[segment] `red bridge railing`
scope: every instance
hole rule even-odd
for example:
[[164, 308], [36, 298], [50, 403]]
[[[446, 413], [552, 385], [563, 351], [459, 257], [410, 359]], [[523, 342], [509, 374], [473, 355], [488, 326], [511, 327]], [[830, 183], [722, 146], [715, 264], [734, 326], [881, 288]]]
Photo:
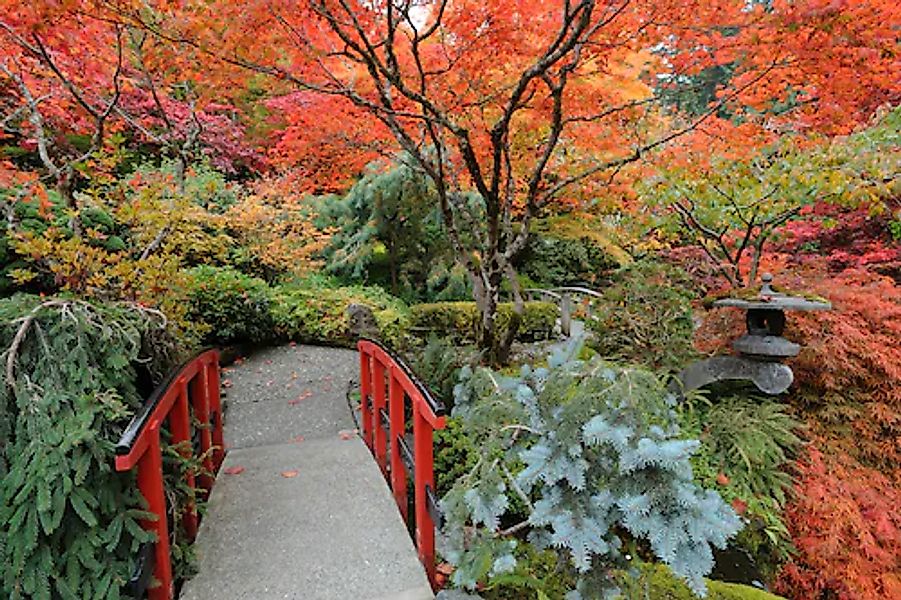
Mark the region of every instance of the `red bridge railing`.
[[[371, 340], [362, 340], [358, 343], [361, 373], [361, 390], [362, 436], [389, 481], [396, 501], [405, 520], [409, 522], [407, 489], [408, 477], [413, 476], [413, 519], [417, 550], [433, 588], [436, 588], [435, 549], [435, 527], [440, 524], [441, 516], [434, 490], [433, 431], [445, 428], [445, 409], [442, 403], [436, 400], [402, 361], [379, 343]], [[412, 420], [412, 436], [408, 431], [407, 416]], [[409, 441], [412, 437], [412, 450]]]
[[[171, 600], [175, 593], [171, 566], [169, 527], [162, 466], [161, 429], [167, 423], [172, 444], [181, 444], [183, 457], [200, 457], [203, 466], [202, 473], [187, 472], [187, 485], [206, 494], [211, 490], [215, 474], [224, 457], [219, 377], [219, 351], [209, 349], [187, 362], [158, 387], [134, 417], [116, 446], [116, 471], [137, 470], [137, 483], [150, 511], [156, 515], [156, 519], [142, 522], [144, 529], [155, 532], [157, 539], [150, 552], [140, 558], [152, 564], [139, 565], [131, 585], [133, 595], [142, 595], [151, 574], [158, 584], [146, 590], [149, 600]], [[183, 527], [192, 539], [197, 533], [198, 519], [197, 510], [190, 506], [183, 518]]]

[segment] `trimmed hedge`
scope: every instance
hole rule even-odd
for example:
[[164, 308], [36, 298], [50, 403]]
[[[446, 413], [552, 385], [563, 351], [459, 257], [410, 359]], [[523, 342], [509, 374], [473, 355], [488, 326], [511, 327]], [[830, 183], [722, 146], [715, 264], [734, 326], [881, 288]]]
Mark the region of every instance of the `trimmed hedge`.
[[[450, 337], [458, 341], [476, 341], [481, 314], [475, 302], [441, 302], [415, 305], [410, 308], [412, 332]], [[552, 336], [559, 310], [555, 304], [546, 302], [526, 302], [516, 339], [520, 341], [531, 341], [547, 339]], [[510, 325], [513, 309], [513, 303], [500, 303], [498, 307], [496, 322], [499, 335], [505, 335]]]
[[352, 336], [346, 316], [346, 308], [352, 304], [364, 305], [371, 309], [379, 330], [380, 339], [391, 346], [401, 347], [409, 325], [409, 311], [404, 303], [379, 288], [356, 286], [337, 288], [307, 288], [286, 286], [274, 288], [272, 311], [276, 332], [279, 336], [300, 342], [347, 346], [352, 346], [356, 341]]

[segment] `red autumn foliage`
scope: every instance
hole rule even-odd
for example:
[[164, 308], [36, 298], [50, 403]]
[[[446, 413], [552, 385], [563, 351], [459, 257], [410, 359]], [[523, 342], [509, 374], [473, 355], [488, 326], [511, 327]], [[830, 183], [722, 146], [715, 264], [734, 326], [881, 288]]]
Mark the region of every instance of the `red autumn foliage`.
[[892, 218], [892, 211], [884, 211], [874, 214], [865, 207], [849, 208], [825, 202], [821, 202], [814, 206], [805, 208], [801, 213], [808, 218], [788, 223], [782, 230], [781, 237], [776, 246], [779, 252], [790, 253], [795, 256], [795, 261], [802, 264], [813, 255], [825, 255], [830, 271], [839, 271], [851, 268], [868, 268], [884, 274], [901, 274], [901, 243], [893, 239], [889, 232], [889, 223]]
[[795, 498], [786, 511], [787, 522], [798, 554], [782, 568], [777, 584], [777, 592], [799, 599], [834, 598], [841, 600], [880, 600], [901, 597], [901, 490], [879, 471], [865, 467], [845, 456], [824, 453], [812, 446], [807, 456], [799, 462]]

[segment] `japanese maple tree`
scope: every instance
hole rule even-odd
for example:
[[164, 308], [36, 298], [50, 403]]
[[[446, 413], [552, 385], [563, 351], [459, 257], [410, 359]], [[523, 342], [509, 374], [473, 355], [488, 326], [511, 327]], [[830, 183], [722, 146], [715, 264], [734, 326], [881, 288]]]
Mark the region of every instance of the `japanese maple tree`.
[[[494, 360], [502, 360], [512, 339], [496, 339], [495, 316], [502, 282], [508, 279], [520, 306], [512, 260], [525, 246], [533, 219], [557, 200], [588, 199], [601, 193], [620, 169], [677, 137], [712, 123], [726, 112], [754, 125], [805, 128], [834, 124], [834, 107], [850, 107], [853, 119], [862, 118], [898, 93], [898, 82], [889, 75], [897, 60], [892, 52], [891, 22], [897, 11], [887, 2], [785, 2], [588, 0], [559, 2], [381, 1], [322, 0], [282, 3], [259, 0], [237, 4], [217, 3], [222, 28], [199, 28], [193, 3], [177, 8], [162, 2], [154, 13], [132, 11], [126, 2], [119, 11], [164, 38], [209, 54], [227, 64], [271, 76], [275, 81], [331, 100], [300, 108], [345, 113], [351, 144], [370, 143], [385, 132], [433, 182], [449, 237], [469, 275], [482, 313], [480, 342]], [[729, 65], [730, 78], [716, 90], [705, 112], [688, 119], [660, 108], [661, 91], [716, 65]], [[281, 150], [315, 149], [316, 126], [282, 138]], [[859, 91], [844, 84], [862, 61], [875, 61]], [[309, 114], [294, 123], [315, 123]]]

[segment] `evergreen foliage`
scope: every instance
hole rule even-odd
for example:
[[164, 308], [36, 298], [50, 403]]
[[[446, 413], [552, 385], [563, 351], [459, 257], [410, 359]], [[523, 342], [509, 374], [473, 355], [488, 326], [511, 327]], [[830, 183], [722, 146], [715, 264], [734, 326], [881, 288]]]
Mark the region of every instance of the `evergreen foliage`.
[[632, 262], [630, 255], [613, 241], [609, 226], [594, 215], [586, 213], [569, 213], [542, 219], [535, 223], [533, 232], [525, 249], [517, 259], [516, 270], [537, 286], [548, 287], [582, 284], [594, 287], [609, 273]]
[[10, 599], [116, 599], [133, 568], [132, 559], [139, 544], [149, 539], [137, 520], [147, 517], [132, 474], [113, 472], [113, 444], [141, 401], [135, 365], [142, 364], [157, 381], [176, 360], [163, 315], [135, 305], [99, 305], [76, 300], [18, 295], [0, 302], [0, 337], [3, 368], [0, 380], [0, 477], [0, 541], [0, 590]]
[[415, 352], [410, 352], [409, 363], [417, 375], [430, 391], [434, 395], [442, 401], [448, 410], [453, 408], [454, 396], [453, 391], [457, 381], [460, 369], [466, 364], [477, 362], [478, 352], [474, 346], [462, 346], [455, 344], [450, 338], [431, 335], [423, 347]]
[[456, 284], [451, 272], [453, 261], [443, 229], [440, 213], [435, 207], [433, 186], [421, 171], [412, 168], [400, 157], [395, 163], [388, 165], [377, 163], [370, 165], [366, 174], [341, 199], [329, 198], [321, 203], [319, 225], [335, 230], [330, 242], [323, 252], [326, 272], [349, 281], [385, 285], [396, 295], [416, 301], [440, 295], [443, 287]]
[[691, 301], [693, 296], [691, 283], [685, 273], [676, 268], [649, 261], [642, 261], [621, 269], [612, 278], [610, 285], [601, 287], [603, 298], [594, 302], [592, 306], [593, 316], [587, 322], [593, 335], [588, 344], [602, 356], [655, 368], [677, 370], [686, 364], [695, 354], [692, 345], [693, 322]]
[[[477, 340], [481, 314], [475, 302], [437, 302], [426, 304], [419, 304], [411, 307], [411, 325], [415, 332], [422, 332], [432, 335], [444, 336], [462, 342]], [[546, 302], [524, 302], [524, 309], [515, 338], [522, 341], [546, 340], [552, 336], [558, 314], [558, 308], [554, 304]], [[510, 326], [514, 310], [513, 302], [498, 304], [496, 326], [498, 331], [505, 335]]]
[[[462, 369], [453, 416], [462, 420], [478, 450], [479, 461], [441, 501], [448, 521], [443, 530], [442, 553], [456, 568], [452, 583], [467, 588], [516, 569], [517, 533], [528, 530], [528, 541], [540, 549], [552, 548], [577, 571], [578, 581], [568, 598], [595, 598], [612, 589], [609, 569], [624, 565], [624, 539], [640, 539], [699, 595], [705, 592], [703, 577], [714, 566], [711, 545], [722, 547], [741, 527], [741, 520], [716, 492], [702, 489], [694, 481], [690, 458], [700, 443], [681, 438], [672, 401], [659, 379], [648, 371], [621, 367], [596, 358], [588, 361], [574, 360], [581, 348], [578, 342], [550, 357], [547, 368], [523, 367], [519, 377], [506, 377], [486, 369]], [[526, 520], [512, 525], [507, 518], [516, 496], [528, 507]]]
[[[644, 564], [637, 569], [633, 569], [631, 576], [621, 578], [622, 586], [622, 593], [621, 600], [692, 600], [696, 597], [687, 586], [676, 578], [664, 567], [660, 565], [650, 565]], [[719, 581], [707, 580], [708, 591], [707, 600], [777, 600], [781, 597], [753, 587]]]

